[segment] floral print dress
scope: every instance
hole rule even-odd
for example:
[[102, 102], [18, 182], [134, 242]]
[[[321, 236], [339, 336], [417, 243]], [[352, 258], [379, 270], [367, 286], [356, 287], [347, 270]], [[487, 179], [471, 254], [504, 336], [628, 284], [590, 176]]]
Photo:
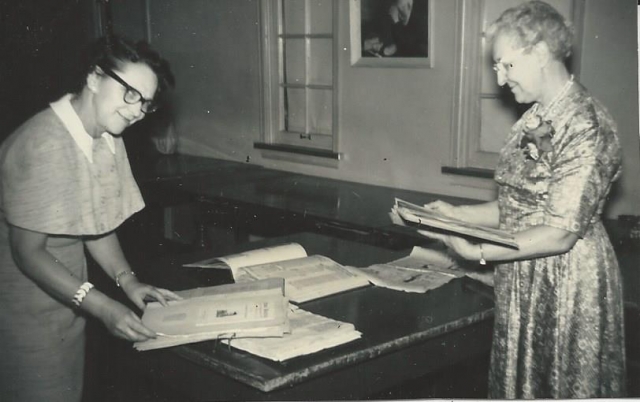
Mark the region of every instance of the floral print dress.
[[498, 199], [501, 229], [516, 232], [538, 225], [550, 226], [577, 234], [580, 238], [570, 251], [561, 255], [518, 261], [497, 265], [495, 272], [496, 310], [489, 385], [490, 398], [580, 398], [625, 396], [625, 373], [623, 299], [620, 272], [615, 254], [600, 217], [612, 184], [621, 173], [621, 152], [615, 124], [605, 108], [578, 83], [574, 83], [578, 90], [562, 98], [543, 118], [553, 126], [550, 151], [540, 150], [540, 156], [535, 161], [521, 142], [524, 135], [525, 123], [536, 110], [530, 108], [514, 126], [501, 153], [495, 176], [499, 188]]

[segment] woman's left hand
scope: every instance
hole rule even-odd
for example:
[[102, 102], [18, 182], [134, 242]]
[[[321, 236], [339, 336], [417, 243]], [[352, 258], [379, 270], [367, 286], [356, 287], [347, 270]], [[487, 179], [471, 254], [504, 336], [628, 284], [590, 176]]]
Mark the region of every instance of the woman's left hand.
[[159, 288], [140, 282], [136, 281], [130, 281], [122, 285], [123, 290], [128, 297], [139, 309], [144, 310], [145, 306], [145, 299], [154, 299], [164, 306], [168, 306], [168, 301], [178, 300], [182, 300], [182, 297], [167, 289]]
[[419, 233], [426, 237], [440, 241], [448, 248], [464, 259], [469, 260], [475, 260], [479, 259], [479, 245], [472, 243], [461, 237], [449, 235], [422, 230], [418, 230]]

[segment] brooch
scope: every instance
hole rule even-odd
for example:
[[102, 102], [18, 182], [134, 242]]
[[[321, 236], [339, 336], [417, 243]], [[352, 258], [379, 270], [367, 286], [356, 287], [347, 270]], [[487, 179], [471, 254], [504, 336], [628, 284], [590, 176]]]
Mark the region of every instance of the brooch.
[[555, 130], [549, 120], [543, 120], [541, 116], [537, 114], [533, 114], [526, 119], [524, 123], [524, 132], [519, 147], [523, 149], [528, 158], [535, 161], [539, 160], [543, 152], [549, 152], [553, 150], [551, 140], [555, 133]]

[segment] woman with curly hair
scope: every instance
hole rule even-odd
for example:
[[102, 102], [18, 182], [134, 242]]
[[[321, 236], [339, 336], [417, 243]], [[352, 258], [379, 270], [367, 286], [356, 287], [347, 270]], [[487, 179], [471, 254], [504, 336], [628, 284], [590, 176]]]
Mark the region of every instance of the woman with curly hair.
[[616, 397], [625, 396], [625, 362], [622, 285], [617, 259], [600, 217], [612, 184], [621, 173], [621, 151], [615, 123], [605, 108], [568, 71], [564, 61], [571, 55], [573, 34], [569, 24], [552, 6], [541, 1], [530, 1], [506, 10], [489, 28], [486, 35], [493, 47], [494, 68], [499, 86], [507, 85], [519, 103], [533, 104], [513, 126], [501, 151], [495, 177], [498, 187], [497, 200], [479, 205], [453, 206], [438, 200], [426, 207], [469, 222], [499, 228], [513, 233], [520, 248], [514, 249], [492, 244], [475, 244], [459, 237], [423, 232], [426, 236], [439, 239], [463, 258], [482, 262], [495, 261], [495, 324], [491, 358], [489, 390], [491, 398], [573, 398]]

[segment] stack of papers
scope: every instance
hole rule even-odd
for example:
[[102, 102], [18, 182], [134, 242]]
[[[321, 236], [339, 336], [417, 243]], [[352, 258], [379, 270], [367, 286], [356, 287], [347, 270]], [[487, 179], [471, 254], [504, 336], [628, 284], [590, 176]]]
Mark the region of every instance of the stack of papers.
[[[258, 249], [242, 253], [209, 259], [183, 265], [187, 267], [230, 270], [237, 286], [246, 286], [271, 280], [284, 281], [284, 296], [293, 302], [300, 303], [345, 291], [370, 285], [368, 277], [356, 268], [343, 266], [327, 257], [319, 255], [308, 256], [305, 249], [296, 242], [277, 246]], [[223, 341], [238, 349], [275, 361], [283, 361], [299, 356], [306, 355], [359, 339], [362, 335], [352, 324], [335, 320], [305, 311], [292, 304], [287, 307], [288, 330], [284, 333], [277, 333], [271, 336], [265, 334], [264, 329], [257, 335], [235, 331], [235, 337], [226, 337]], [[165, 345], [169, 341], [165, 336], [162, 341]], [[197, 296], [192, 292], [189, 297]], [[190, 334], [191, 340], [196, 338]]]
[[356, 268], [343, 266], [327, 257], [318, 255], [308, 256], [303, 247], [295, 243], [278, 246], [254, 250], [243, 253], [186, 264], [185, 267], [193, 267], [230, 270], [236, 283], [178, 292], [185, 300], [170, 302], [170, 306], [164, 307], [157, 303], [150, 303], [145, 310], [142, 320], [145, 325], [159, 334], [156, 339], [135, 343], [135, 348], [139, 350], [149, 350], [214, 339], [219, 339], [235, 348], [272, 360], [281, 361], [313, 353], [358, 339], [363, 335], [350, 323], [338, 321], [302, 310], [288, 301], [299, 303], [369, 285], [369, 278]]
[[284, 295], [284, 283], [282, 279], [270, 279], [250, 283], [226, 285], [195, 289], [184, 292], [177, 292], [185, 299], [169, 302], [168, 307], [156, 302], [147, 305], [142, 318], [143, 324], [158, 334], [157, 338], [135, 343], [134, 347], [139, 350], [149, 350], [220, 338], [283, 336], [284, 332], [290, 332], [288, 312], [288, 300]]
[[440, 214], [428, 209], [412, 203], [396, 198], [393, 210], [405, 221], [414, 223], [419, 225], [444, 231], [450, 234], [460, 235], [470, 237], [478, 241], [483, 241], [490, 242], [518, 249], [519, 247], [512, 233], [501, 230], [473, 224]]
[[341, 265], [325, 256], [316, 255], [312, 256], [240, 268], [234, 277], [236, 282], [242, 283], [271, 278], [283, 278], [285, 282], [285, 293], [292, 302], [301, 303], [352, 289], [369, 285], [369, 280], [356, 269], [351, 269]]
[[231, 270], [235, 282], [243, 283], [272, 278], [283, 278], [285, 282], [285, 294], [292, 302], [300, 303], [352, 289], [369, 286], [369, 279], [357, 269], [343, 266], [327, 257], [319, 255], [308, 256], [303, 247], [296, 243], [291, 243], [284, 245], [254, 250], [238, 254], [186, 264], [185, 267], [193, 267]]
[[463, 274], [445, 272], [438, 270], [432, 270], [425, 268], [408, 268], [390, 264], [376, 264], [366, 268], [362, 268], [363, 272], [367, 274], [374, 285], [391, 289], [413, 293], [423, 293], [427, 291], [441, 286], [458, 277], [463, 276]]
[[247, 338], [228, 340], [224, 341], [233, 347], [261, 357], [276, 361], [284, 361], [296, 357], [306, 355], [347, 343], [360, 338], [362, 334], [356, 330], [353, 324], [338, 321], [305, 311], [292, 305], [289, 317], [292, 331], [279, 338]]
[[436, 249], [424, 248], [415, 246], [409, 256], [384, 264], [377, 264], [360, 269], [374, 285], [400, 291], [422, 293], [441, 286], [458, 277], [468, 276], [493, 287], [493, 269], [473, 264], [456, 258], [444, 249]]

